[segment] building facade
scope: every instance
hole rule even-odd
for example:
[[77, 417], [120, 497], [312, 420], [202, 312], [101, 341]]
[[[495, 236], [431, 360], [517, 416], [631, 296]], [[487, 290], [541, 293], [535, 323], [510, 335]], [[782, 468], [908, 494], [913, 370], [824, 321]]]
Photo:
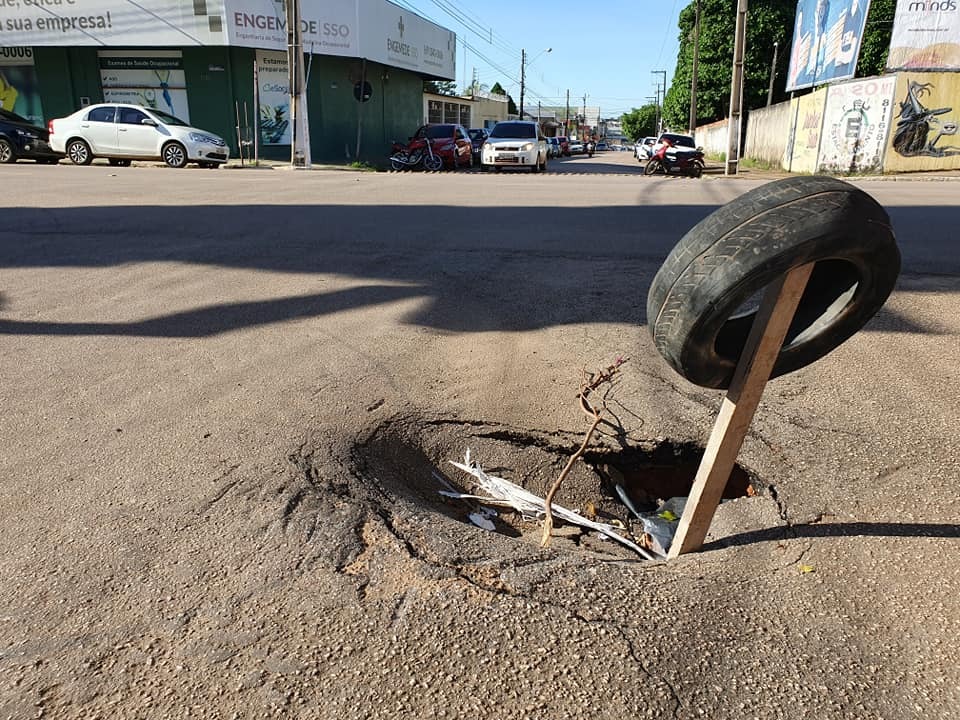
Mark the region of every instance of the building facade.
[[[81, 12], [75, 4], [14, 3], [0, 7], [0, 104], [40, 124], [99, 101], [130, 102], [164, 110], [196, 126], [215, 132], [230, 142], [232, 155], [250, 154], [255, 134], [261, 158], [290, 159], [290, 142], [285, 13], [283, 0], [140, 0], [136, 4], [120, 0], [87, 0]], [[312, 157], [316, 163], [383, 159], [393, 139], [409, 135], [423, 120], [423, 79], [455, 79], [456, 34], [386, 0], [301, 0], [301, 17]]]

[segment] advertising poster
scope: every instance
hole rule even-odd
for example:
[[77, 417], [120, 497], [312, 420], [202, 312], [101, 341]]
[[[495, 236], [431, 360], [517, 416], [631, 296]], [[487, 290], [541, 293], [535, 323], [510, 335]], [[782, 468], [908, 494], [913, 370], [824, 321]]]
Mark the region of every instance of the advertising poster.
[[168, 46], [225, 45], [226, 39], [223, 24], [224, 0], [82, 0], [3, 0], [0, 16], [0, 45], [51, 46]]
[[291, 136], [289, 118], [289, 93], [288, 60], [286, 53], [277, 51], [258, 50], [256, 54], [258, 85], [260, 145], [291, 145]]
[[894, 97], [893, 115], [884, 162], [884, 172], [929, 170], [960, 169], [960, 139], [957, 134], [960, 117], [960, 73], [918, 73], [900, 72]]
[[890, 125], [897, 76], [891, 75], [832, 85], [828, 89], [820, 144], [819, 171], [836, 174], [846, 173], [877, 172], [881, 170], [884, 150]]
[[869, 0], [798, 0], [786, 90], [790, 91], [850, 78], [854, 76], [867, 15], [869, 8]]
[[[361, 2], [367, 3], [371, 0], [301, 0], [301, 26], [304, 52], [351, 57], [359, 57], [358, 9]], [[285, 50], [287, 46], [286, 14], [283, 0], [227, 0], [227, 27], [230, 45], [267, 49]]]
[[805, 172], [812, 173], [816, 170], [827, 90], [825, 88], [793, 100], [791, 109], [794, 113], [792, 125], [792, 144], [788, 147], [789, 157], [786, 169], [792, 172]]
[[0, 47], [0, 107], [24, 118], [41, 127], [45, 125], [40, 96], [33, 59], [33, 52], [31, 48], [22, 48]]
[[887, 66], [889, 70], [904, 69], [917, 71], [934, 70], [960, 70], [960, 0], [913, 0], [897, 2]]
[[140, 105], [163, 111], [188, 123], [189, 116], [185, 75], [180, 51], [155, 50], [142, 52], [132, 51], [99, 51], [101, 82], [105, 102], [122, 102]]

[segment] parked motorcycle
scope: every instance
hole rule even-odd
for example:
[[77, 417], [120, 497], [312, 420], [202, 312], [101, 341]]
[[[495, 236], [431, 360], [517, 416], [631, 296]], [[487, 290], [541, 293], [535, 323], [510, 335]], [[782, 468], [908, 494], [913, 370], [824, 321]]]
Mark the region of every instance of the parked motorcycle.
[[395, 141], [392, 146], [390, 160], [391, 168], [396, 171], [414, 169], [422, 165], [424, 169], [431, 171], [439, 171], [443, 165], [443, 159], [433, 151], [432, 142], [428, 139], [418, 139], [412, 140], [406, 145]]
[[665, 139], [660, 147], [653, 153], [644, 170], [645, 175], [663, 174], [668, 175], [673, 174], [699, 178], [702, 174], [704, 167], [704, 154], [701, 148], [693, 149], [677, 148], [670, 141]]

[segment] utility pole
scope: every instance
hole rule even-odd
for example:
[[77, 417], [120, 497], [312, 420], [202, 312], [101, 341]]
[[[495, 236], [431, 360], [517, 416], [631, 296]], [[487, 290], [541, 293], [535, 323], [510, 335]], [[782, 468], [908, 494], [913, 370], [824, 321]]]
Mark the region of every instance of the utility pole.
[[287, 28], [288, 49], [288, 69], [291, 139], [291, 165], [309, 168], [311, 165], [311, 155], [304, 72], [300, 0], [285, 0], [285, 16]]
[[519, 118], [521, 120], [523, 119], [524, 111], [524, 101], [525, 79], [525, 72], [526, 56], [525, 49], [521, 49], [521, 66], [520, 89]]
[[657, 130], [658, 135], [663, 131], [662, 126], [662, 121], [663, 117], [661, 111], [662, 103], [659, 98], [665, 99], [666, 87], [666, 71], [662, 70], [657, 70], [655, 71], [651, 71], [652, 74], [662, 76], [662, 96], [660, 93], [661, 91], [660, 84], [658, 84], [657, 97], [658, 95]]
[[[586, 116], [587, 109], [586, 104], [588, 95], [585, 93], [583, 97], [583, 122], [585, 127], [587, 124], [587, 114]], [[583, 138], [583, 132], [578, 133], [581, 135], [581, 141]]]
[[768, 92], [767, 104], [768, 108], [772, 103], [774, 84], [776, 73], [776, 66], [778, 54], [778, 42], [775, 41], [774, 45], [773, 58], [771, 64]]
[[700, 0], [696, 0], [695, 9], [694, 50], [693, 56], [691, 86], [690, 100], [689, 129], [691, 136], [695, 133], [697, 121], [697, 93], [698, 71], [699, 47], [700, 25]]
[[742, 111], [744, 63], [746, 35], [746, 24], [748, 8], [748, 0], [738, 0], [735, 35], [734, 51], [728, 125], [728, 148], [725, 175], [737, 175], [739, 163]]
[[569, 136], [569, 126], [570, 104], [570, 92], [567, 88], [566, 95], [566, 111], [564, 129], [564, 136]]

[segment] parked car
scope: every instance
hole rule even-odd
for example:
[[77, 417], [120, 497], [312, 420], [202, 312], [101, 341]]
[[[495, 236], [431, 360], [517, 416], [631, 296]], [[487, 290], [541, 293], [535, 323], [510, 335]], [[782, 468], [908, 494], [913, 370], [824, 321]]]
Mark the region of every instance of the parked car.
[[51, 164], [57, 163], [62, 156], [56, 153], [51, 149], [48, 140], [50, 135], [46, 129], [34, 125], [28, 120], [12, 112], [0, 108], [0, 163], [12, 163], [21, 158], [34, 160], [38, 163]]
[[160, 110], [129, 104], [104, 103], [88, 106], [66, 117], [52, 120], [48, 124], [50, 145], [55, 152], [63, 153], [76, 165], [89, 165], [95, 157], [107, 158], [112, 165], [129, 165], [132, 160], [162, 160], [170, 167], [181, 168], [190, 163], [196, 163], [203, 167], [215, 168], [229, 160], [229, 148], [224, 140], [215, 134], [190, 126], [185, 122]]
[[650, 157], [652, 147], [656, 144], [657, 138], [653, 136], [648, 136], [637, 141], [634, 148], [635, 158], [640, 162], [645, 163]]
[[479, 165], [482, 146], [486, 139], [489, 135], [489, 131], [485, 128], [472, 128], [468, 130], [472, 146], [473, 162]]
[[492, 167], [499, 171], [504, 167], [529, 167], [533, 173], [546, 171], [548, 155], [547, 144], [538, 123], [529, 121], [512, 120], [498, 122], [491, 131], [489, 136], [482, 149], [481, 170], [486, 171]]
[[433, 152], [441, 157], [445, 169], [456, 169], [462, 167], [472, 167], [473, 159], [473, 148], [469, 133], [463, 126], [456, 124], [442, 123], [444, 124], [427, 124], [420, 127], [410, 141], [429, 139], [432, 144]]
[[559, 138], [555, 137], [546, 138], [548, 144], [549, 156], [555, 158], [560, 157], [562, 153], [561, 146]]
[[582, 141], [576, 140], [571, 140], [569, 143], [569, 149], [571, 154], [582, 154], [586, 152], [586, 148]]
[[571, 155], [570, 144], [569, 138], [566, 136], [557, 136], [560, 145], [561, 155], [568, 157]]
[[682, 149], [696, 149], [696, 145], [693, 137], [691, 136], [674, 133], [662, 133], [658, 138], [654, 145], [650, 147], [649, 156], [651, 157], [660, 149], [665, 139], [668, 139], [673, 146]]
[[606, 151], [610, 149], [608, 145], [605, 141], [601, 141], [596, 144], [595, 150], [598, 151]]

